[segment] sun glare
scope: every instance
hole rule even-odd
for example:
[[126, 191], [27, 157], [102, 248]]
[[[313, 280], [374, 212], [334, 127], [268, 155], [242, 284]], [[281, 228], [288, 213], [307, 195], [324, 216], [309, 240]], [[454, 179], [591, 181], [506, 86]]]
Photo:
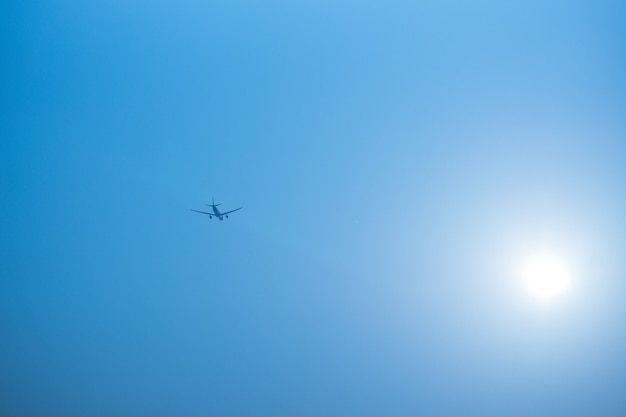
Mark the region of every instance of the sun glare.
[[524, 282], [528, 290], [536, 297], [543, 300], [553, 299], [566, 291], [570, 285], [571, 279], [570, 273], [565, 262], [557, 257], [550, 255], [542, 255], [529, 260], [523, 270], [523, 276]]

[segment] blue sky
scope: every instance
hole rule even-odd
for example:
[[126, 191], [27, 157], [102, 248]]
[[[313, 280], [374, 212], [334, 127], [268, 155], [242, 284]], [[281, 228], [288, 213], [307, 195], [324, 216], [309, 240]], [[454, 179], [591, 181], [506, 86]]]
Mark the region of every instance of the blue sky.
[[[626, 382], [625, 264], [626, 230], [626, 59], [625, 6], [619, 1], [526, 1], [250, 2], [43, 1], [3, 5], [2, 138], [0, 145], [0, 329], [0, 411], [7, 416], [211, 415], [234, 416], [503, 416], [625, 416], [623, 387]], [[573, 289], [548, 306], [536, 304], [519, 285], [517, 275], [526, 257], [546, 251], [563, 255], [572, 273]], [[226, 208], [245, 207], [223, 223], [192, 212], [214, 198]]]

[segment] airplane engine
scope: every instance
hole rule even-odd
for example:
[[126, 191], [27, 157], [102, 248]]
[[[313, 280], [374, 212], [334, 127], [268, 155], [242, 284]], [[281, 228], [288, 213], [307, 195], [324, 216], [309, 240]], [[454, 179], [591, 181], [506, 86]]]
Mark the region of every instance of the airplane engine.
[[229, 216], [228, 215], [225, 216], [228, 220]]

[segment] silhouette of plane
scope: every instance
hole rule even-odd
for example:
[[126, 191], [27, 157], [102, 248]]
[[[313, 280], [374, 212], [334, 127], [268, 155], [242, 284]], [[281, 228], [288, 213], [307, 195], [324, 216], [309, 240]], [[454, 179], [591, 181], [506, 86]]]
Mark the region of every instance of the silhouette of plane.
[[243, 208], [244, 207], [240, 207], [236, 209], [225, 212], [220, 212], [217, 207], [218, 206], [222, 204], [215, 204], [214, 199], [212, 199], [212, 204], [205, 204], [206, 206], [210, 206], [212, 209], [212, 214], [211, 212], [207, 212], [191, 209], [189, 210], [199, 213], [208, 215], [211, 220], [213, 216], [214, 216], [222, 220], [225, 218], [227, 219], [229, 218], [228, 214], [232, 213], [239, 210]]

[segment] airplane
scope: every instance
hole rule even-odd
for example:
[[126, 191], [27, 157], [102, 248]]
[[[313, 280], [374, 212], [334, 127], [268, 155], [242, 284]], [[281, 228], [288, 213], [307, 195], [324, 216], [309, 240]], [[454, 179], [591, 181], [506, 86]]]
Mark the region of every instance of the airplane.
[[222, 220], [229, 217], [228, 214], [239, 210], [243, 208], [244, 207], [240, 207], [236, 209], [221, 213], [216, 207], [222, 204], [216, 204], [214, 203], [214, 199], [212, 199], [212, 204], [204, 204], [211, 207], [213, 212], [212, 213], [191, 209], [189, 210], [199, 213], [208, 215], [211, 220], [213, 216], [214, 216]]

